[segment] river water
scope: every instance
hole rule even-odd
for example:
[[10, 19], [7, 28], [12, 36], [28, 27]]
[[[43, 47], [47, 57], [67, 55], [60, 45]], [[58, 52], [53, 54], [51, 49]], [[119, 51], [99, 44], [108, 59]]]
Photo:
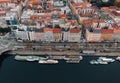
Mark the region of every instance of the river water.
[[[1, 59], [0, 60], [0, 83], [119, 83], [120, 81], [120, 62], [116, 62], [106, 65], [91, 65], [90, 66], [89, 61], [98, 57], [92, 57], [88, 56], [84, 57], [83, 61], [82, 61], [78, 64], [68, 64], [64, 62], [66, 61], [60, 61], [59, 64], [55, 64], [49, 65], [38, 64], [37, 62], [24, 62], [16, 61], [14, 60], [14, 56], [2, 55]], [[115, 58], [114, 56], [113, 58]]]

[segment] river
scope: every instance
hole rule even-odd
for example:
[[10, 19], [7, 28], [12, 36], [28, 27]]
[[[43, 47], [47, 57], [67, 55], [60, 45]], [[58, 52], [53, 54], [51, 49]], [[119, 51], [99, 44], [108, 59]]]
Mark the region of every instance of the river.
[[[14, 60], [14, 56], [2, 55], [1, 59], [0, 60], [0, 83], [119, 83], [120, 81], [120, 62], [116, 62], [106, 65], [91, 65], [90, 66], [89, 61], [96, 58], [98, 57], [85, 56], [83, 60], [78, 64], [68, 64], [61, 60], [59, 63], [60, 64], [47, 65], [39, 64], [36, 62], [22, 62]], [[114, 56], [113, 58], [115, 58]]]

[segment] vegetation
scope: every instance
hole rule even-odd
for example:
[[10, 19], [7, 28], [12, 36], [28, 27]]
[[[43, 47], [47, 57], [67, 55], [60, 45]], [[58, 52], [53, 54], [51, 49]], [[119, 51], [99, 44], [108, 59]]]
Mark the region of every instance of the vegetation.
[[60, 28], [60, 27], [57, 23], [54, 28]]
[[115, 0], [115, 2], [114, 2], [116, 6], [119, 6], [120, 8], [120, 0]]
[[120, 2], [116, 5], [119, 7], [120, 7]]
[[11, 31], [11, 29], [9, 28], [0, 28], [0, 33], [7, 33]]

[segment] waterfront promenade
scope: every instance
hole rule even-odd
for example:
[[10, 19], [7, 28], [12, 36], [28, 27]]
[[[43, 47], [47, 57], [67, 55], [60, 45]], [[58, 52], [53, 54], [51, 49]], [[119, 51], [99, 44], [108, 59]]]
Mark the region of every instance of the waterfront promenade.
[[74, 55], [88, 56], [120, 56], [120, 52], [107, 52], [109, 53], [105, 52], [101, 52], [91, 53], [81, 53], [77, 51], [36, 51], [26, 50], [28, 51], [24, 50], [15, 50], [17, 51], [13, 51], [9, 52], [9, 54], [18, 55], [16, 54], [21, 55], [67, 55], [65, 56], [69, 55], [76, 56]]

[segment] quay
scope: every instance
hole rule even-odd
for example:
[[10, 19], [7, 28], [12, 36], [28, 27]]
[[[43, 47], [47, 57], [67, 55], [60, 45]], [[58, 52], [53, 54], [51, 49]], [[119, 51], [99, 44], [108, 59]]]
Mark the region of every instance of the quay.
[[24, 50], [16, 50], [8, 52], [8, 54], [15, 55], [46, 55], [59, 56], [63, 55], [68, 56], [66, 55], [71, 56], [75, 56], [79, 55], [84, 56], [120, 56], [120, 52], [103, 52], [89, 53], [81, 53], [78, 51], [38, 51]]

